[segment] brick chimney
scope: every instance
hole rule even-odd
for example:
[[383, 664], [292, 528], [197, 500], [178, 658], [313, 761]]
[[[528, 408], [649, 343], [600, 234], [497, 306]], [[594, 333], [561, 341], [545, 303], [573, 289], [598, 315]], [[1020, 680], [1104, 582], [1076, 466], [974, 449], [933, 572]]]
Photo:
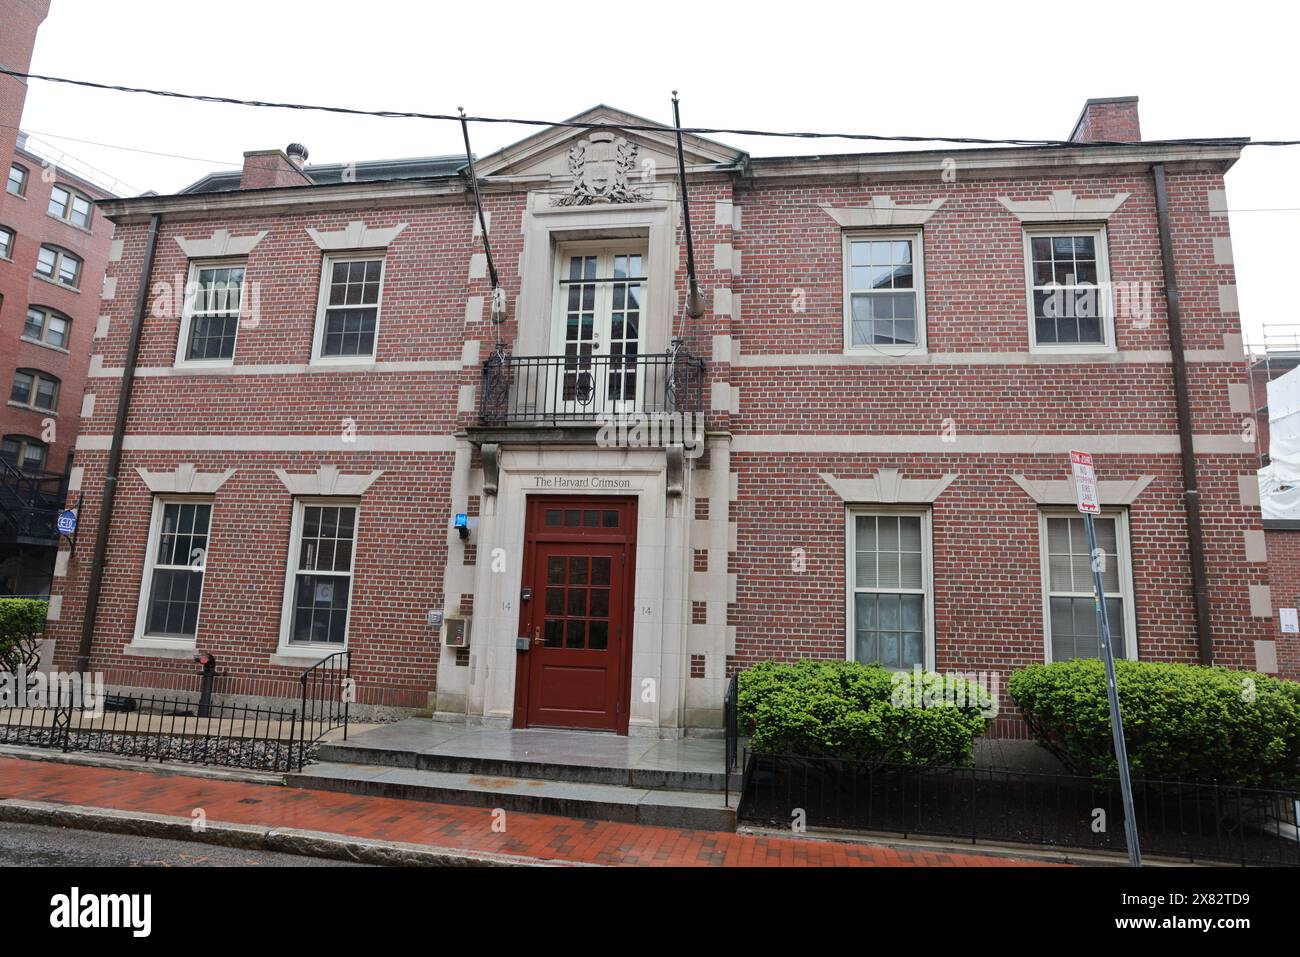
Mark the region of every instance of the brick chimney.
[[274, 188], [315, 184], [303, 171], [302, 167], [307, 155], [306, 149], [299, 144], [290, 144], [287, 150], [265, 150], [245, 152], [240, 182], [240, 189]]
[[1141, 140], [1138, 112], [1138, 96], [1088, 99], [1068, 139], [1076, 143], [1092, 143], [1112, 141], [1127, 142], [1137, 142]]

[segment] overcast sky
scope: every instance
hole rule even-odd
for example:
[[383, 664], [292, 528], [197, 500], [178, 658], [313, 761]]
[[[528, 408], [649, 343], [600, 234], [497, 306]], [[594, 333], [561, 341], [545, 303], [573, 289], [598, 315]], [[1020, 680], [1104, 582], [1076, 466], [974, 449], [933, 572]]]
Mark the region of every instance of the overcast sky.
[[[686, 126], [1029, 138], [1066, 138], [1086, 98], [1137, 94], [1144, 138], [1247, 136], [1258, 139], [1300, 139], [1296, 70], [1298, 8], [1285, 3], [1180, 4], [1168, 9], [1133, 1], [1056, 5], [1042, 3], [801, 3], [778, 6], [770, 3], [491, 2], [450, 3], [229, 0], [217, 5], [160, 0], [55, 0], [39, 34], [31, 72], [120, 84], [244, 98], [430, 112], [564, 119], [600, 101], [656, 120], [670, 121], [670, 90], [679, 89]], [[240, 167], [242, 152], [304, 142], [314, 163], [457, 153], [463, 149], [457, 124], [202, 104], [32, 81], [23, 120], [25, 130], [139, 190], [176, 191], [210, 171]], [[1288, 286], [1297, 262], [1289, 239], [1300, 226], [1300, 147], [1248, 149], [1227, 179], [1240, 299], [1250, 336], [1266, 324], [1300, 323]], [[718, 137], [755, 155], [859, 151], [854, 143]], [[477, 126], [473, 130], [475, 152], [486, 154], [531, 132], [525, 127]]]

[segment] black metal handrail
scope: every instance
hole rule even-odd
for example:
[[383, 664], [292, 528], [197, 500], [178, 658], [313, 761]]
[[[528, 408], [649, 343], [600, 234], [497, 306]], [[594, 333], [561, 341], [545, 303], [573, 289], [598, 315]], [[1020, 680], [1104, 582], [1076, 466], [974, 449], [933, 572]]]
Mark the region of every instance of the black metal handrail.
[[663, 413], [702, 413], [705, 361], [681, 350], [645, 355], [517, 356], [495, 351], [483, 365], [480, 418], [485, 424], [537, 424], [590, 423], [636, 415]]
[[67, 476], [50, 473], [35, 474], [23, 471], [4, 459], [0, 459], [0, 524], [6, 527], [9, 534], [19, 537], [58, 541], [57, 517], [67, 493]]
[[354, 687], [350, 672], [350, 651], [344, 650], [328, 655], [304, 671], [300, 677], [302, 703], [297, 766], [301, 767], [305, 764], [307, 748], [323, 738], [326, 733], [339, 727], [343, 727], [343, 740], [347, 739], [350, 704], [354, 697]]

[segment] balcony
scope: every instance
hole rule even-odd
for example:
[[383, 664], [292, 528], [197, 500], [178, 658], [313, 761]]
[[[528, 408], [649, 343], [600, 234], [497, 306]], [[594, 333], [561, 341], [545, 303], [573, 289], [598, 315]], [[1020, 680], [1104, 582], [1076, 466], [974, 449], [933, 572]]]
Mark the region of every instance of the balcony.
[[593, 426], [644, 416], [671, 414], [702, 414], [705, 361], [680, 349], [660, 354], [628, 356], [589, 355], [571, 356], [515, 356], [497, 351], [484, 363], [479, 416], [482, 427], [548, 426], [558, 428]]
[[0, 542], [48, 546], [57, 546], [59, 539], [56, 522], [67, 493], [67, 476], [45, 473], [32, 474], [18, 469], [8, 462], [0, 460]]

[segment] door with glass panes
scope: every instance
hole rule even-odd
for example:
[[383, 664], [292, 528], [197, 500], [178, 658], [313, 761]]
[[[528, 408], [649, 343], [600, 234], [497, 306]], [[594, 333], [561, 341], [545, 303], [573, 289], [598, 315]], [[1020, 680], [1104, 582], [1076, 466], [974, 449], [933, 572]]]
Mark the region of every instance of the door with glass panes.
[[552, 354], [564, 357], [551, 371], [548, 388], [555, 412], [561, 417], [584, 419], [624, 414], [640, 407], [638, 400], [645, 388], [644, 375], [636, 362], [643, 349], [646, 300], [645, 245], [626, 241], [618, 244], [566, 244], [559, 247]]

